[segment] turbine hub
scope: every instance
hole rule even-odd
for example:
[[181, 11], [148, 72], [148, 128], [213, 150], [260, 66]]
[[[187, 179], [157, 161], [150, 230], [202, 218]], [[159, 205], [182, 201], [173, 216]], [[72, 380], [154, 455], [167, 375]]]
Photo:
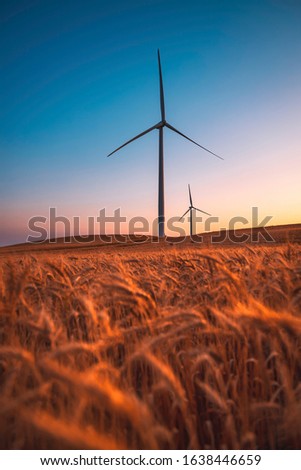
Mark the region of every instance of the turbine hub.
[[157, 129], [159, 129], [165, 126], [166, 124], [166, 120], [163, 120], [159, 122], [157, 126]]

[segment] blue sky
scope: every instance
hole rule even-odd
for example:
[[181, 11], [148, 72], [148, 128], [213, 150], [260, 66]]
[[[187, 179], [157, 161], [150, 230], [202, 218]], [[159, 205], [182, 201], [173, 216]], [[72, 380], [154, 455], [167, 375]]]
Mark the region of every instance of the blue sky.
[[157, 216], [157, 132], [151, 133], [107, 160], [106, 155], [122, 143], [159, 120], [159, 94], [156, 49], [160, 47], [164, 81], [167, 119], [170, 123], [203, 145], [224, 156], [224, 163], [166, 130], [165, 150], [166, 216], [181, 215], [187, 206], [187, 183], [191, 184], [196, 205], [220, 218], [223, 227], [234, 214], [249, 217], [252, 206], [258, 206], [263, 215], [273, 215], [273, 224], [300, 222], [301, 76], [301, 4], [298, 0], [226, 1], [176, 1], [160, 0], [121, 1], [33, 0], [33, 1], [1, 1], [1, 75], [0, 106], [1, 174], [0, 178], [1, 220], [0, 244], [23, 242], [28, 234], [27, 219], [35, 215], [45, 215], [52, 206], [62, 215], [82, 217], [82, 232], [86, 231], [85, 218], [106, 206], [108, 213], [120, 206], [125, 216], [144, 215], [151, 220]]

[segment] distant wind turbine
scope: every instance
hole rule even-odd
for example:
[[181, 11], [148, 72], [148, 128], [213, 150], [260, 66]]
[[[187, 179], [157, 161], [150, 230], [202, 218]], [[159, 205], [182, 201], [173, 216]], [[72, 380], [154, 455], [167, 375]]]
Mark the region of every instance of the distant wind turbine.
[[183, 137], [223, 161], [223, 158], [204, 147], [188, 137], [168, 123], [165, 118], [165, 110], [164, 95], [162, 74], [160, 57], [160, 53], [158, 49], [158, 63], [159, 71], [160, 95], [161, 121], [143, 132], [134, 137], [116, 149], [108, 155], [108, 157], [135, 140], [156, 129], [159, 129], [159, 167], [158, 190], [158, 234], [161, 239], [165, 234], [164, 224], [165, 226], [164, 201], [164, 161], [163, 138], [163, 130], [165, 126]]
[[179, 220], [180, 221], [184, 218], [187, 213], [190, 212], [190, 237], [192, 241], [193, 233], [193, 215], [194, 211], [198, 211], [205, 214], [209, 216], [211, 216], [212, 215], [208, 213], [195, 207], [193, 204], [191, 193], [190, 185], [188, 185], [190, 205], [188, 209], [182, 216]]

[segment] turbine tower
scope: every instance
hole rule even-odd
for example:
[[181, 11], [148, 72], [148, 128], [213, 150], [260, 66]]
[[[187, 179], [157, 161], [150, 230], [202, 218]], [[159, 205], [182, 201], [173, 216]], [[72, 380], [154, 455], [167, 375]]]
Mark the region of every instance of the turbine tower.
[[163, 82], [159, 49], [158, 51], [158, 62], [159, 74], [160, 94], [160, 98], [161, 120], [153, 126], [129, 140], [109, 154], [108, 157], [135, 140], [156, 129], [159, 131], [159, 166], [158, 189], [158, 234], [161, 239], [165, 236], [165, 232], [164, 228], [165, 224], [164, 199], [164, 157], [163, 134], [164, 127], [166, 127], [208, 152], [223, 161], [223, 158], [191, 139], [175, 128], [166, 121]]
[[211, 214], [197, 208], [193, 205], [190, 186], [188, 183], [189, 197], [190, 205], [188, 209], [182, 216], [179, 220], [180, 221], [184, 218], [187, 213], [190, 212], [190, 237], [192, 241], [193, 233], [193, 215], [194, 211], [198, 211], [205, 214], [209, 216], [211, 216]]

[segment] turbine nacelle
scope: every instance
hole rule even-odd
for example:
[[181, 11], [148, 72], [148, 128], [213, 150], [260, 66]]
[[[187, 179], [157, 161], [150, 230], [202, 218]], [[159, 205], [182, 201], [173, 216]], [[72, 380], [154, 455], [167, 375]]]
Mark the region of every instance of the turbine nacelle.
[[158, 123], [156, 128], [159, 129], [165, 127], [167, 125], [167, 121], [165, 120], [163, 121], [161, 121]]

